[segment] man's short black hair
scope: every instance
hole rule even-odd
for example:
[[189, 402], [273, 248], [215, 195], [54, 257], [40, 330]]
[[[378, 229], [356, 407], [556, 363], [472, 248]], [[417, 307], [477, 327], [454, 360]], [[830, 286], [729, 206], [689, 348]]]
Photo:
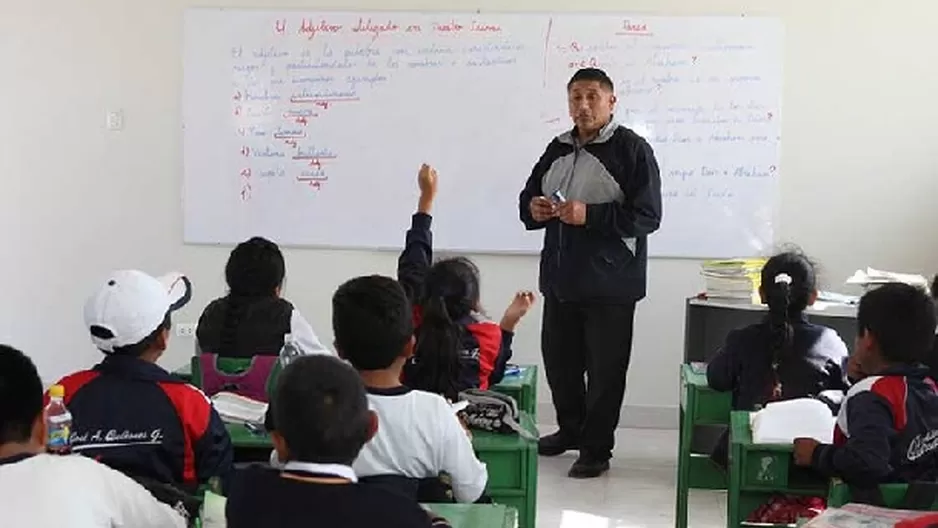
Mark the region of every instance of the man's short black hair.
[[390, 367], [401, 354], [414, 333], [413, 313], [411, 305], [402, 287], [396, 280], [378, 275], [353, 278], [342, 285], [334, 292], [332, 320], [336, 346], [341, 356], [360, 371], [381, 370]]
[[935, 339], [936, 319], [936, 305], [923, 288], [897, 283], [884, 285], [868, 292], [861, 298], [857, 316], [859, 332], [868, 331], [876, 339], [883, 359], [893, 363], [914, 364], [924, 362], [930, 353]]
[[279, 375], [271, 404], [275, 429], [285, 440], [292, 461], [351, 465], [369, 438], [370, 416], [366, 392], [358, 373], [339, 359], [324, 355], [301, 356], [292, 361]]
[[0, 345], [0, 445], [11, 443], [24, 443], [30, 440], [34, 422], [43, 412], [43, 388], [37, 369], [31, 360], [19, 350], [6, 345]]
[[614, 85], [611, 79], [603, 70], [596, 68], [583, 68], [574, 73], [567, 85], [568, 90], [572, 87], [574, 83], [581, 81], [594, 81], [599, 82], [600, 86], [610, 91], [614, 91]]

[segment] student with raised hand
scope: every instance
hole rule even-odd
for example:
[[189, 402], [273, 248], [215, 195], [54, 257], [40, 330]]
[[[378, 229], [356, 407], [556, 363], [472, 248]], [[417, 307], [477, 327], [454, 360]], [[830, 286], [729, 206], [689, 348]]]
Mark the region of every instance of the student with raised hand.
[[879, 484], [890, 482], [915, 483], [919, 482], [934, 483], [938, 476], [938, 389], [920, 361], [933, 346], [936, 328], [936, 309], [934, 303], [921, 288], [904, 284], [887, 284], [865, 293], [860, 302], [857, 315], [858, 331], [854, 353], [865, 377], [850, 388], [838, 414], [832, 445], [820, 444], [815, 439], [795, 439], [794, 458], [797, 465], [811, 467], [825, 476], [841, 478], [849, 485], [857, 501], [875, 500]]
[[161, 368], [157, 362], [168, 347], [172, 312], [183, 307], [191, 299], [191, 284], [185, 276], [175, 273], [156, 278], [137, 270], [114, 271], [85, 304], [84, 318], [93, 343], [104, 355], [103, 361], [91, 369], [71, 374], [57, 383], [65, 388], [65, 403], [73, 416], [72, 451], [93, 458], [142, 482], [168, 485], [191, 494], [215, 476], [225, 481], [232, 467], [233, 447], [223, 422], [204, 393]]
[[[391, 278], [379, 276], [367, 276], [353, 279], [340, 286], [333, 296], [333, 325], [336, 349], [340, 357], [348, 361], [359, 373], [365, 385], [371, 407], [378, 414], [380, 425], [377, 434], [365, 445], [353, 466], [360, 477], [400, 476], [415, 480], [434, 479], [445, 473], [450, 477], [453, 494], [457, 502], [475, 502], [481, 498], [488, 479], [487, 468], [475, 455], [469, 435], [446, 400], [439, 395], [412, 389], [401, 384], [401, 372], [414, 350], [414, 330], [411, 305], [399, 283]], [[274, 429], [280, 426], [275, 416]]]
[[86, 457], [45, 454], [46, 431], [43, 409], [43, 389], [36, 367], [21, 351], [0, 344], [0, 514], [3, 526], [14, 528], [65, 526], [77, 528], [184, 528], [186, 520], [167, 505], [160, 503], [144, 488], [123, 474]]
[[[707, 376], [710, 387], [719, 391], [732, 391], [733, 410], [753, 410], [770, 402], [818, 395], [827, 390], [847, 390], [848, 349], [834, 329], [809, 323], [804, 312], [817, 298], [816, 272], [812, 263], [801, 252], [789, 251], [771, 257], [761, 271], [760, 297], [768, 306], [768, 316], [761, 322], [729, 333], [722, 350], [708, 365]], [[720, 464], [726, 464], [727, 447], [725, 434], [714, 453], [714, 459]]]
[[431, 526], [431, 517], [416, 501], [377, 487], [360, 485], [352, 463], [379, 428], [377, 415], [371, 411], [362, 381], [353, 369], [336, 358], [318, 355], [297, 358], [287, 366], [278, 379], [272, 403], [272, 410], [277, 427], [272, 436], [278, 458], [286, 462], [282, 469], [254, 466], [239, 473], [232, 484], [226, 506], [227, 527], [232, 528], [286, 528], [316, 526], [335, 528], [360, 528], [379, 526], [391, 528], [422, 528]]
[[249, 358], [256, 356], [278, 356], [285, 345], [285, 337], [289, 334], [301, 354], [332, 353], [322, 345], [308, 322], [292, 304], [280, 297], [286, 270], [284, 258], [277, 244], [260, 237], [254, 237], [240, 244], [231, 252], [224, 272], [229, 290], [227, 295], [215, 300], [206, 307], [199, 320], [196, 332], [197, 346], [200, 352], [215, 354], [220, 357]]
[[479, 270], [471, 260], [461, 257], [444, 259], [434, 263], [430, 215], [437, 190], [438, 175], [435, 169], [424, 164], [418, 172], [419, 199], [398, 265], [398, 277], [414, 307], [417, 330], [416, 352], [404, 369], [404, 381], [410, 387], [440, 394], [455, 402], [460, 391], [475, 388], [487, 389], [502, 380], [506, 366], [512, 355], [511, 346], [516, 326], [533, 305], [536, 296], [530, 291], [517, 292], [498, 325], [481, 314]]

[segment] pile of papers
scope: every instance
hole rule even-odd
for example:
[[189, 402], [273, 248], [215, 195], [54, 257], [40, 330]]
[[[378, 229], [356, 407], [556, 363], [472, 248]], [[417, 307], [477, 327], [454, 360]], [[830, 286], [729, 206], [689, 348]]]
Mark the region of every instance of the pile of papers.
[[819, 400], [811, 398], [801, 398], [790, 400], [770, 403], [763, 409], [750, 415], [752, 438], [753, 444], [764, 444], [791, 445], [796, 438], [812, 438], [822, 443], [830, 444], [833, 440], [833, 433], [836, 419], [831, 412], [830, 408]]
[[805, 523], [803, 528], [894, 528], [899, 522], [925, 516], [926, 512], [891, 509], [852, 503], [839, 508], [831, 508], [826, 510], [818, 516]]
[[712, 260], [704, 262], [701, 267], [701, 275], [705, 278], [706, 298], [742, 300], [756, 304], [760, 303], [758, 292], [760, 284], [760, 272], [766, 261], [763, 257], [746, 259]]
[[883, 284], [894, 283], [903, 283], [927, 289], [928, 287], [928, 282], [926, 278], [920, 275], [890, 272], [868, 268], [865, 270], [857, 270], [854, 275], [847, 279], [846, 284], [859, 285], [866, 289], [870, 289]]
[[252, 424], [263, 424], [264, 422], [268, 404], [245, 397], [229, 392], [220, 392], [212, 397], [212, 403], [222, 419], [227, 423]]

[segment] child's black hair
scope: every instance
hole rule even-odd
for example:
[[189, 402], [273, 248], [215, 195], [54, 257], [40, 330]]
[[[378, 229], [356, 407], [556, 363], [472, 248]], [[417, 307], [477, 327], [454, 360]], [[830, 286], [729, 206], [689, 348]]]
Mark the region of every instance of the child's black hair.
[[287, 445], [290, 460], [303, 462], [351, 465], [369, 438], [370, 416], [366, 393], [359, 375], [346, 364], [334, 357], [322, 355], [297, 357], [279, 374], [272, 402], [273, 423], [277, 424], [276, 430], [284, 439]]
[[567, 87], [568, 91], [572, 87], [574, 83], [582, 81], [594, 81], [599, 82], [600, 86], [609, 91], [614, 91], [614, 85], [612, 80], [603, 70], [596, 68], [582, 68], [575, 72], [569, 81]]
[[381, 370], [390, 367], [401, 354], [409, 341], [413, 338], [414, 328], [412, 308], [403, 288], [396, 280], [381, 275], [372, 275], [352, 279], [341, 285], [333, 295], [332, 303], [333, 311], [332, 320], [336, 347], [343, 358], [347, 360], [359, 371]]
[[11, 443], [24, 443], [30, 440], [34, 423], [43, 411], [43, 388], [37, 369], [31, 360], [19, 350], [6, 345], [0, 345], [0, 445]]
[[415, 389], [441, 394], [455, 400], [457, 391], [455, 383], [458, 378], [460, 367], [460, 345], [464, 328], [457, 321], [465, 318], [478, 309], [480, 300], [479, 270], [471, 260], [462, 257], [439, 260], [430, 268], [424, 282], [423, 296], [420, 302], [421, 310], [421, 323], [417, 331], [414, 372], [409, 381]]
[[284, 256], [276, 243], [261, 237], [253, 237], [235, 247], [230, 254], [225, 270], [226, 281], [229, 288], [228, 301], [220, 336], [220, 345], [222, 352], [236, 349], [237, 331], [246, 308], [252, 301], [262, 298], [275, 297], [278, 288], [282, 286], [286, 272]]
[[761, 270], [761, 289], [769, 309], [769, 320], [771, 333], [772, 368], [776, 370], [778, 366], [792, 351], [794, 336], [794, 328], [792, 323], [802, 317], [811, 297], [818, 287], [814, 264], [800, 251], [789, 250], [771, 257]]
[[933, 279], [932, 283], [931, 284], [931, 294], [933, 299], [938, 300], [938, 274], [936, 274]]
[[865, 331], [870, 333], [875, 339], [882, 357], [887, 362], [899, 364], [915, 364], [925, 362], [931, 352], [935, 337], [936, 321], [936, 304], [922, 288], [900, 283], [882, 285], [868, 292], [861, 298], [857, 315], [858, 331], [861, 335]]
[[[159, 327], [152, 332], [140, 342], [122, 347], [115, 347], [111, 352], [103, 351], [109, 355], [117, 355], [133, 357], [139, 357], [150, 350], [154, 345], [162, 332], [167, 331], [171, 329], [171, 313], [168, 311]], [[90, 333], [94, 336], [103, 339], [110, 339], [115, 336], [110, 330], [101, 326], [93, 325], [90, 329]]]

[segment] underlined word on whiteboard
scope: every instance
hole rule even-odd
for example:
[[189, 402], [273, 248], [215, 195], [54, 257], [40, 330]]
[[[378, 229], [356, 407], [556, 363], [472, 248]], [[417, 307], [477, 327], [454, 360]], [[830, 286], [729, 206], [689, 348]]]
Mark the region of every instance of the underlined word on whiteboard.
[[639, 133], [653, 146], [661, 170], [664, 221], [649, 243], [652, 256], [704, 257], [758, 254], [772, 243], [779, 165], [781, 100], [781, 25], [770, 19], [650, 17], [619, 15], [380, 12], [323, 12], [193, 9], [186, 11], [184, 78], [184, 194], [185, 238], [188, 243], [233, 243], [258, 234], [288, 245], [392, 249], [400, 247], [416, 201], [415, 172], [424, 161], [440, 170], [440, 189], [434, 213], [435, 243], [442, 251], [528, 253], [539, 251], [543, 232], [526, 232], [518, 217], [518, 195], [549, 140], [572, 126], [567, 110], [566, 84], [577, 68], [604, 68], [616, 84], [615, 120]]

